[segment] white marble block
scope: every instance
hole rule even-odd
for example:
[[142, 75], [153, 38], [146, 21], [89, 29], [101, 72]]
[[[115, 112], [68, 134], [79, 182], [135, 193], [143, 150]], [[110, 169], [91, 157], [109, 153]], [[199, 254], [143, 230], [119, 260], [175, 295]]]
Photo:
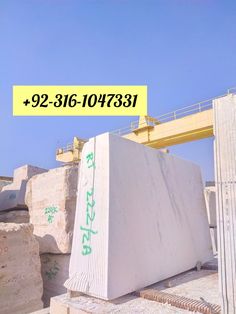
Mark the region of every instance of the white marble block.
[[219, 272], [220, 292], [222, 299], [222, 313], [236, 314], [236, 95], [230, 94], [224, 97], [214, 100], [214, 119], [215, 149], [215, 174], [217, 198], [216, 197], [217, 211], [218, 244], [219, 262]]
[[199, 167], [192, 163], [134, 142], [107, 133], [89, 140], [83, 148], [78, 188], [78, 197], [72, 250], [69, 274], [70, 276], [65, 285], [69, 290], [78, 291], [107, 300], [113, 299], [192, 268], [198, 261], [205, 262], [212, 258], [212, 251], [204, 198], [202, 180]]
[[25, 201], [29, 209], [30, 221], [34, 226], [34, 234], [39, 242], [40, 253], [70, 253], [71, 251], [72, 239], [76, 206], [78, 174], [78, 165], [70, 165], [49, 170], [48, 172], [34, 176], [33, 178], [29, 180], [27, 185]]
[[26, 185], [28, 180], [33, 176], [40, 173], [46, 172], [47, 170], [45, 169], [29, 165], [25, 165], [23, 166], [18, 168], [14, 170], [14, 175], [13, 182], [9, 184], [4, 186], [1, 190], [0, 195], [0, 211], [3, 210], [10, 210], [18, 208], [23, 209], [21, 208], [26, 208], [25, 199]]
[[41, 271], [43, 282], [43, 298], [44, 306], [49, 306], [50, 302], [50, 298], [61, 294], [66, 293], [66, 289], [63, 284], [68, 277], [69, 272], [69, 268], [70, 254], [43, 254], [40, 256], [41, 262]]
[[214, 227], [218, 226], [217, 225], [216, 212], [216, 187], [214, 186], [206, 186], [204, 190], [204, 192], [206, 204], [207, 213], [209, 224], [210, 225]]
[[39, 246], [33, 234], [33, 226], [29, 224], [0, 223], [0, 306], [0, 314], [26, 314], [43, 308], [43, 304], [41, 299], [43, 291], [43, 284], [40, 271], [40, 267]]
[[206, 186], [204, 190], [206, 205], [208, 219], [210, 230], [212, 245], [213, 249], [213, 253], [216, 254], [217, 252], [217, 228], [216, 209], [216, 190], [215, 186]]

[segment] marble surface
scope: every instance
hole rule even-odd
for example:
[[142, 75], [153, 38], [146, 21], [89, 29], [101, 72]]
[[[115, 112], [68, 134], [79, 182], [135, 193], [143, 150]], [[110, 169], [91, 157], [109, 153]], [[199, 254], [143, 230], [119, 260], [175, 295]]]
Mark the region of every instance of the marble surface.
[[78, 191], [77, 208], [70, 266], [70, 277], [65, 284], [68, 289], [81, 292], [107, 300], [113, 299], [190, 269], [195, 266], [198, 261], [205, 262], [212, 258], [212, 250], [203, 191], [203, 187], [200, 169], [197, 165], [168, 154], [163, 153], [117, 136], [106, 133], [90, 140], [85, 144], [82, 154]]
[[210, 187], [205, 187], [204, 192], [206, 204], [207, 213], [209, 224], [210, 225], [215, 227], [217, 226], [216, 209], [216, 187], [214, 186], [208, 186]]
[[217, 224], [218, 230], [218, 242], [220, 291], [222, 299], [222, 313], [226, 313], [235, 314], [236, 312], [236, 254], [236, 217], [235, 213], [236, 209], [236, 95], [230, 94], [214, 101], [214, 118], [215, 148], [215, 173], [217, 198], [216, 198], [218, 218]]
[[206, 204], [207, 213], [210, 230], [212, 245], [213, 249], [213, 253], [216, 254], [218, 249], [217, 242], [217, 226], [216, 207], [216, 187], [214, 186], [207, 186], [206, 188], [205, 186], [204, 192]]

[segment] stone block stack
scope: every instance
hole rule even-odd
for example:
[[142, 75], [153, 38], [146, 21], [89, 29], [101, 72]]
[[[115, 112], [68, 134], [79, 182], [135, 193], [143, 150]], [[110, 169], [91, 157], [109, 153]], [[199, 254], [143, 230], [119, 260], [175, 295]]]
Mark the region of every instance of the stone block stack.
[[0, 176], [0, 191], [1, 191], [3, 187], [7, 185], [12, 183], [13, 182], [13, 178], [12, 177]]
[[45, 172], [48, 170], [29, 165], [25, 165], [16, 169], [15, 168], [13, 182], [2, 187], [0, 194], [0, 222], [28, 223], [29, 219], [28, 211], [27, 207], [25, 203], [25, 199], [26, 185], [28, 180], [35, 175], [41, 173]]
[[39, 242], [44, 290], [43, 300], [45, 305], [48, 305], [51, 297], [65, 292], [64, 282], [68, 276], [68, 272], [72, 241], [76, 204], [77, 192], [78, 170], [78, 165], [69, 165], [49, 170], [48, 172], [37, 175], [31, 178], [27, 185], [25, 201], [29, 209], [30, 221], [34, 226], [34, 234]]
[[26, 314], [43, 308], [42, 300], [43, 286], [40, 270], [39, 245], [33, 234], [33, 226], [29, 224], [0, 223], [0, 305], [1, 303], [0, 312], [2, 314]]

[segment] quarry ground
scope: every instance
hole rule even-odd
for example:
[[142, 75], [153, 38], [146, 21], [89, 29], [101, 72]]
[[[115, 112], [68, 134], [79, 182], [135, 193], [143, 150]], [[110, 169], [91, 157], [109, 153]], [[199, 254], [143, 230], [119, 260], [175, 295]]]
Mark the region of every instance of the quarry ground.
[[[126, 314], [141, 313], [149, 314], [150, 313], [170, 314], [179, 313], [177, 314], [194, 313], [189, 311], [177, 308], [168, 304], [163, 304], [138, 297], [132, 294], [127, 295], [111, 301], [105, 301], [95, 298], [83, 295], [69, 299], [67, 295], [65, 294], [53, 298], [53, 306], [50, 313], [56, 313], [55, 310], [60, 314], [60, 309], [66, 305], [75, 313], [101, 313], [122, 313]], [[218, 279], [218, 273], [214, 270], [201, 269], [200, 271], [192, 270], [173, 277], [169, 279], [150, 286], [146, 289], [153, 289], [175, 295], [181, 296], [200, 301], [202, 297], [207, 303], [219, 304]], [[34, 313], [39, 314], [49, 314], [49, 308]]]

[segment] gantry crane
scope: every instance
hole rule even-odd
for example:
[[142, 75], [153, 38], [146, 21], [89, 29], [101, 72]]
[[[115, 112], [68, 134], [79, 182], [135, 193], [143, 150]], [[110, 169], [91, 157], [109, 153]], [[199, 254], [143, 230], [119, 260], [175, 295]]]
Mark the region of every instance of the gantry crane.
[[[179, 144], [211, 137], [213, 136], [213, 110], [212, 106], [215, 99], [226, 96], [228, 94], [236, 92], [235, 88], [233, 88], [228, 90], [226, 94], [203, 101], [198, 103], [163, 115], [156, 118], [148, 116], [140, 117], [138, 121], [132, 122], [129, 127], [116, 130], [110, 133], [119, 135], [135, 142], [159, 149]], [[73, 143], [64, 148], [59, 148], [56, 153], [56, 160], [67, 163], [72, 162], [78, 162], [81, 157], [81, 153], [83, 146], [86, 141], [77, 137], [74, 137]]]

